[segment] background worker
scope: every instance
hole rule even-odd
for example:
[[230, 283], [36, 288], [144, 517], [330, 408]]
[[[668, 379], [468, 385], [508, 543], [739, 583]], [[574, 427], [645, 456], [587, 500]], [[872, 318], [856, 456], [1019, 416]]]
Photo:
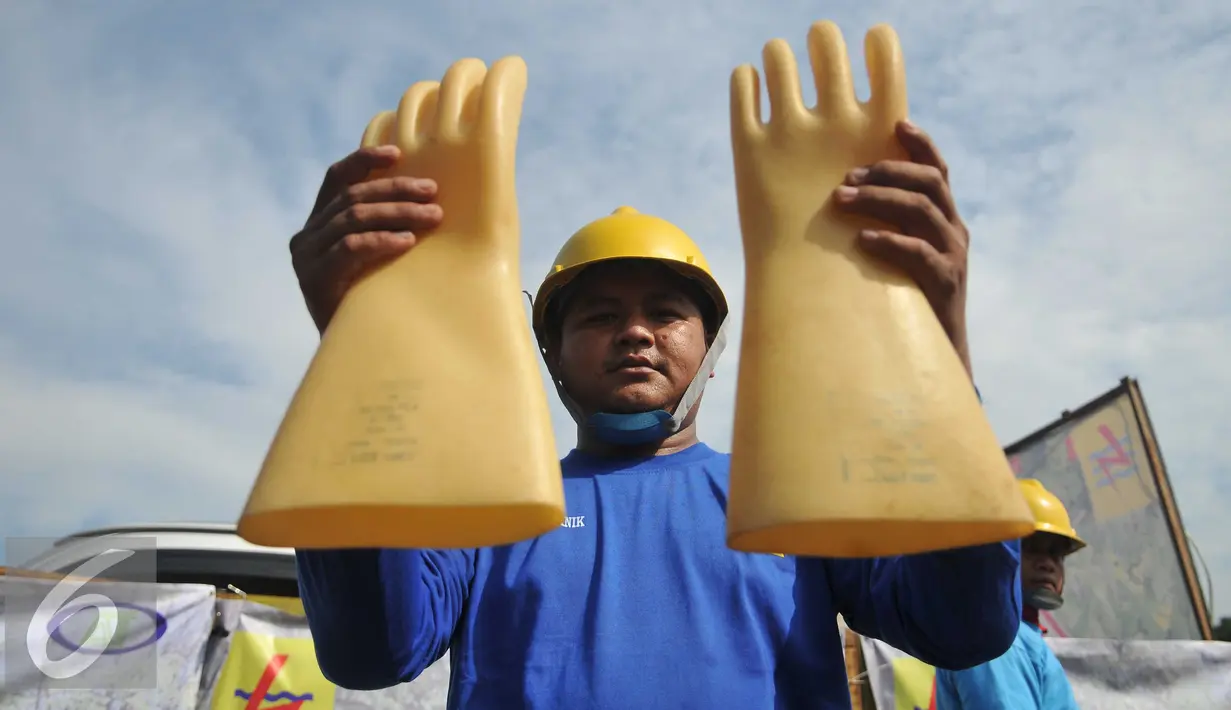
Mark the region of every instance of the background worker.
[[[468, 550], [298, 550], [300, 589], [321, 667], [328, 679], [345, 688], [374, 689], [412, 680], [451, 650], [450, 708], [705, 709], [850, 708], [837, 613], [853, 628], [941, 667], [967, 668], [1000, 656], [1012, 644], [1021, 613], [1018, 541], [903, 557], [845, 560], [750, 554], [733, 551], [724, 544], [729, 458], [698, 441], [695, 422], [701, 392], [721, 348], [729, 305], [698, 248], [684, 232], [660, 219], [622, 209], [581, 229], [564, 245], [534, 300], [534, 327], [552, 378], [578, 424], [577, 447], [562, 460], [569, 525], [534, 539], [506, 546]], [[372, 169], [391, 167], [399, 157], [396, 147], [358, 150], [329, 169], [306, 227], [290, 241], [294, 265], [310, 312], [323, 332], [346, 289], [372, 267], [404, 253], [442, 220], [433, 181], [403, 178], [364, 180]], [[854, 170], [832, 196], [838, 208], [875, 218], [893, 227], [861, 236], [861, 245], [917, 280], [969, 371], [965, 318], [966, 231], [949, 192], [946, 166], [928, 135], [904, 122], [897, 136], [911, 160], [882, 162]]]
[[1022, 541], [1021, 569], [1023, 616], [1016, 639], [1007, 653], [989, 662], [964, 670], [936, 670], [936, 710], [1077, 710], [1077, 705], [1065, 671], [1043, 637], [1045, 631], [1039, 621], [1039, 610], [1050, 611], [1062, 607], [1065, 578], [1065, 557], [1087, 546], [1077, 534], [1061, 501], [1034, 479], [1021, 479], [1019, 483], [1034, 515], [1036, 532]]

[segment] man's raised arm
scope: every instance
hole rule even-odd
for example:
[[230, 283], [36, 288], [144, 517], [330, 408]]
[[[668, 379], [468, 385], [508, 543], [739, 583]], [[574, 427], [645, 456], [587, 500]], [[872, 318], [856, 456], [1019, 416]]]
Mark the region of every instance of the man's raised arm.
[[356, 690], [370, 690], [388, 687], [413, 680], [446, 652], [466, 601], [474, 572], [474, 551], [465, 550], [300, 550], [296, 552], [300, 593], [314, 641], [319, 666], [327, 679], [339, 686]]

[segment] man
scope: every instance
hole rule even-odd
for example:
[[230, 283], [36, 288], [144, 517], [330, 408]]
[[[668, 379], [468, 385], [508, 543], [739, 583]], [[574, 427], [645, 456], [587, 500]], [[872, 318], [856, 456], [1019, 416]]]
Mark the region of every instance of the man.
[[[300, 588], [323, 672], [338, 685], [367, 690], [409, 681], [451, 650], [450, 708], [736, 709], [850, 707], [837, 613], [852, 627], [941, 667], [966, 668], [998, 657], [1011, 645], [1020, 615], [1018, 541], [900, 558], [852, 560], [799, 559], [734, 552], [724, 545], [729, 458], [699, 442], [694, 419], [727, 314], [726, 300], [691, 238], [663, 220], [621, 210], [580, 230], [563, 248], [535, 303], [535, 328], [550, 371], [578, 425], [578, 446], [562, 462], [569, 521], [565, 527], [521, 544], [477, 550], [298, 551]], [[396, 148], [360, 150], [331, 167], [306, 226], [290, 244], [308, 310], [323, 330], [347, 287], [376, 264], [404, 253], [442, 219], [432, 181], [401, 178], [364, 181], [370, 170], [394, 164]], [[895, 229], [861, 236], [870, 253], [914, 275], [969, 370], [965, 322], [966, 231], [950, 195], [945, 164], [927, 134], [904, 122], [896, 132], [911, 160], [882, 162], [855, 170], [833, 196], [839, 207], [893, 224]]]
[[1021, 548], [1021, 576], [1024, 605], [1023, 616], [1016, 639], [1006, 654], [976, 667], [958, 671], [938, 669], [936, 675], [935, 710], [1077, 710], [1078, 706], [1063, 668], [1043, 638], [1044, 631], [1039, 621], [1039, 610], [1056, 610], [1062, 605], [1065, 576], [1065, 558], [1086, 545], [1076, 532], [1062, 503], [1037, 480], [1024, 479], [1019, 482], [1034, 515], [1036, 532], [1023, 540]]

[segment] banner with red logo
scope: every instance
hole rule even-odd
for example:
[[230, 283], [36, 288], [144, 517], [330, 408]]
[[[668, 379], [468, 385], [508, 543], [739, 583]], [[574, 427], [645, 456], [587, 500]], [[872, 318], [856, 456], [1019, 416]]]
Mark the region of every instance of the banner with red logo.
[[218, 601], [217, 638], [205, 663], [197, 710], [357, 710], [435, 710], [444, 708], [448, 693], [449, 668], [447, 656], [436, 663], [414, 682], [376, 691], [354, 691], [336, 687], [325, 678], [316, 662], [314, 646], [305, 617], [251, 601], [223, 599]]

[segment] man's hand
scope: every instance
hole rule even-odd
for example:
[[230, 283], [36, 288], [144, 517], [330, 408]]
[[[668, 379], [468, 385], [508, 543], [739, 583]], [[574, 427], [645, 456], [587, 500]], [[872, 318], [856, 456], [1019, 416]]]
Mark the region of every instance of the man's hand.
[[909, 161], [886, 160], [852, 170], [835, 193], [837, 206], [894, 225], [896, 231], [864, 231], [858, 241], [869, 253], [901, 268], [918, 283], [967, 369], [971, 370], [965, 314], [969, 233], [958, 213], [949, 188], [947, 165], [929, 136], [911, 123], [904, 121], [896, 125], [897, 138], [909, 156]]
[[397, 146], [377, 146], [358, 150], [331, 166], [325, 176], [312, 211], [303, 229], [292, 237], [289, 245], [293, 265], [308, 309], [319, 331], [323, 333], [346, 292], [363, 276], [378, 266], [404, 253], [415, 245], [418, 234], [439, 226], [443, 213], [435, 201], [437, 186], [433, 180], [404, 177], [380, 178], [364, 182], [373, 171], [393, 167], [401, 154]]

